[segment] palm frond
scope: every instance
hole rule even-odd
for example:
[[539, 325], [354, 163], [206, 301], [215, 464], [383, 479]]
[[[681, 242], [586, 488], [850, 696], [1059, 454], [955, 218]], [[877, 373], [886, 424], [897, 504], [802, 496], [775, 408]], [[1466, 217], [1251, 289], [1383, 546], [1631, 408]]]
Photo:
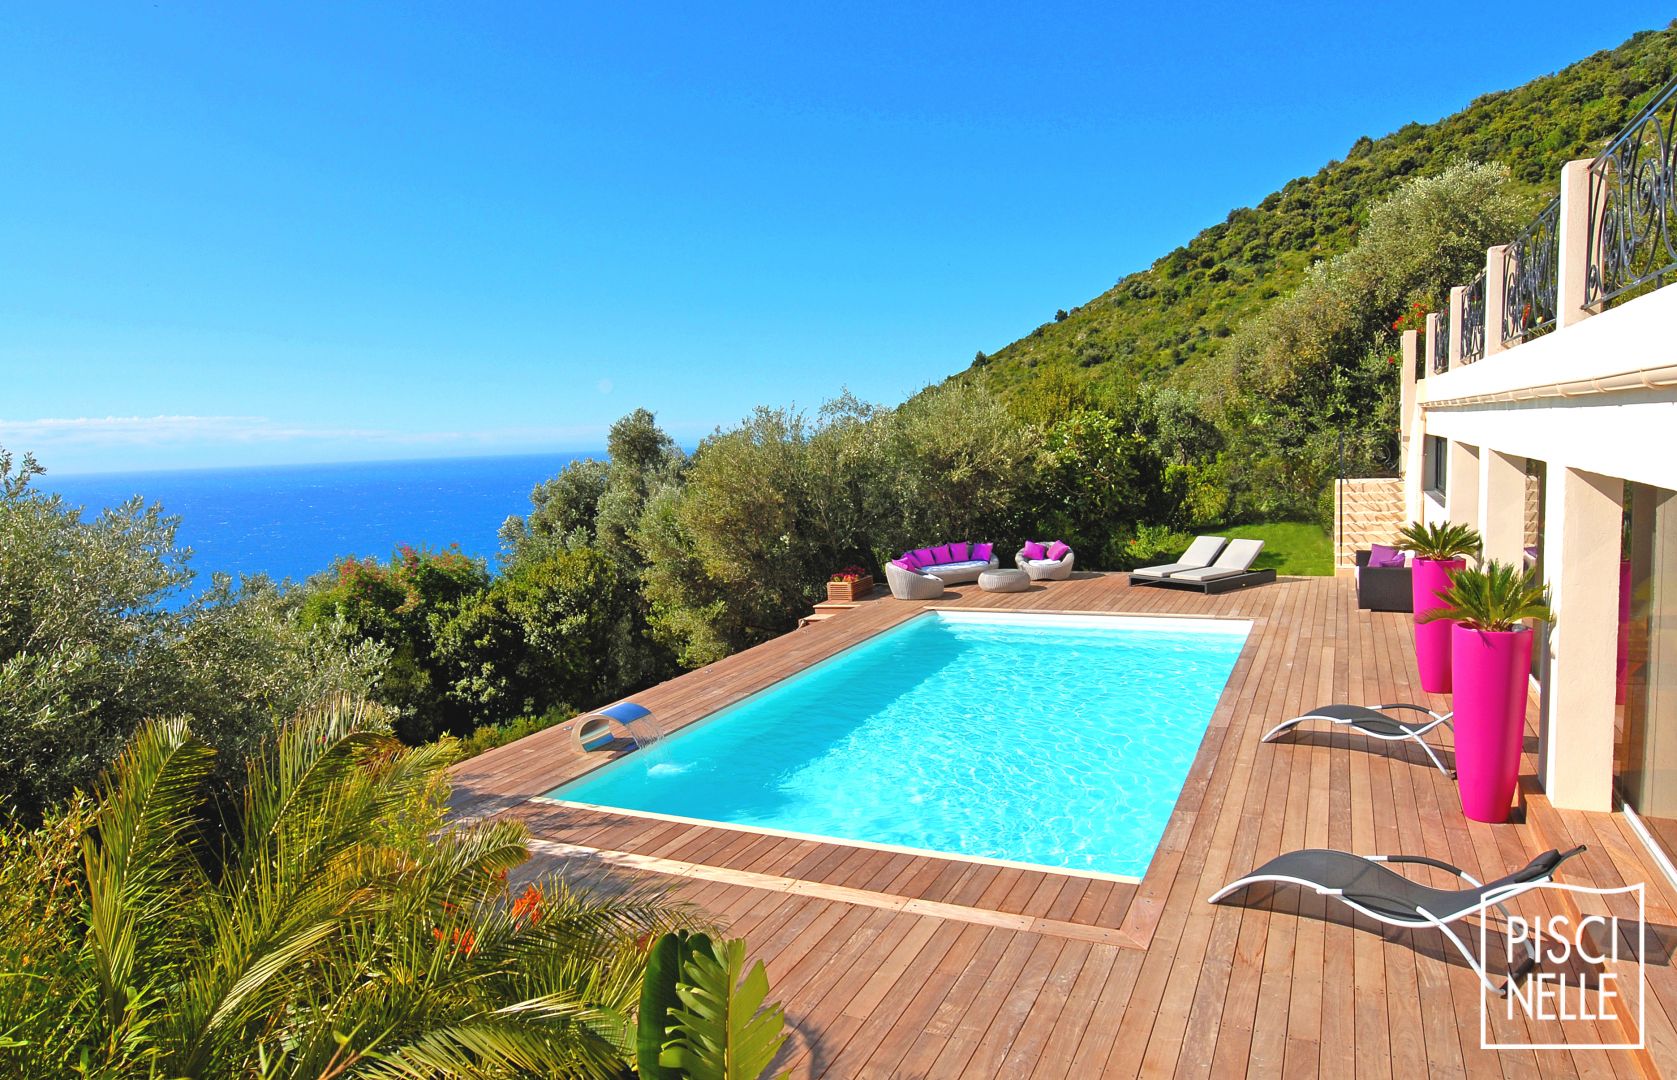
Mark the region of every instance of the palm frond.
[[1400, 528], [1400, 546], [1412, 552], [1419, 558], [1446, 561], [1462, 557], [1478, 558], [1483, 541], [1477, 530], [1469, 526], [1453, 522], [1422, 523], [1416, 520]]
[[[31, 1055], [32, 1074], [57, 1073], [76, 1065], [59, 1057], [89, 1048], [88, 1069], [103, 1074], [293, 1077], [356, 1075], [445, 1077], [622, 1076], [633, 1058], [634, 1015], [649, 935], [697, 920], [652, 885], [608, 895], [540, 876], [515, 900], [508, 892], [507, 875], [530, 857], [526, 832], [516, 821], [445, 826], [447, 747], [404, 748], [384, 732], [378, 712], [339, 701], [293, 719], [250, 768], [243, 814], [223, 837], [199, 826], [212, 809], [202, 785], [211, 757], [180, 722], [152, 725], [122, 756], [97, 811], [67, 841], [85, 865], [89, 903], [70, 907], [64, 940], [88, 943], [54, 1001], [100, 1019], [90, 1034]], [[17, 1001], [34, 1016], [37, 998], [8, 994], [0, 977], [0, 1002]]]
[[568, 1045], [558, 1045], [550, 1033], [518, 1016], [486, 1016], [455, 1024], [437, 1026], [409, 1043], [381, 1051], [359, 1072], [364, 1076], [408, 1080], [506, 1080], [516, 1077], [574, 1076], [616, 1080], [624, 1074], [621, 1053], [608, 1042], [587, 1039], [567, 1040]]
[[1475, 629], [1496, 632], [1505, 632], [1519, 628], [1523, 620], [1553, 621], [1553, 614], [1548, 602], [1547, 590], [1534, 571], [1523, 571], [1507, 563], [1491, 560], [1478, 569], [1464, 569], [1451, 572], [1449, 588], [1439, 596], [1444, 606], [1420, 616], [1422, 623], [1445, 619], [1455, 620]]
[[179, 926], [190, 905], [184, 900], [205, 881], [185, 836], [192, 830], [215, 752], [192, 736], [184, 720], [154, 721], [141, 729], [118, 759], [102, 791], [102, 804], [82, 845], [89, 903], [87, 949], [97, 977], [106, 1020], [114, 1028], [125, 1020], [147, 938], [168, 954], [172, 928]]

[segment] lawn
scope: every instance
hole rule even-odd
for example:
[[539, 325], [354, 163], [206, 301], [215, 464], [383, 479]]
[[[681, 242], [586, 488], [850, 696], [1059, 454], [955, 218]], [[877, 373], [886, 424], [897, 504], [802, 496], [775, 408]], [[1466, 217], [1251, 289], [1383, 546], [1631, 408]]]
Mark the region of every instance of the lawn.
[[1265, 547], [1254, 565], [1258, 568], [1274, 568], [1281, 575], [1329, 576], [1333, 573], [1331, 537], [1323, 527], [1313, 522], [1284, 521], [1278, 522], [1236, 525], [1195, 530], [1199, 534], [1222, 536], [1230, 539], [1245, 538], [1263, 540]]

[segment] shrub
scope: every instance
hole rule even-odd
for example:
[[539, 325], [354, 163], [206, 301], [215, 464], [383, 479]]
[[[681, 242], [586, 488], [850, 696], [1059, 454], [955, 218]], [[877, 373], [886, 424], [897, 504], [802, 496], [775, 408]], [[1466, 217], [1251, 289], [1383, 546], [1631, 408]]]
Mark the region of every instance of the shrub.
[[[378, 645], [353, 645], [341, 626], [329, 620], [305, 629], [295, 622], [298, 598], [257, 577], [236, 584], [220, 576], [196, 599], [183, 596], [192, 579], [188, 552], [175, 544], [177, 520], [136, 498], [91, 517], [30, 484], [43, 470], [28, 456], [15, 466], [11, 455], [0, 449], [0, 763], [0, 807], [31, 822], [77, 787], [88, 787], [148, 716], [189, 716], [205, 738], [235, 763], [270, 733], [275, 723], [324, 693], [366, 691], [380, 679], [388, 655]], [[226, 768], [217, 777], [230, 783], [236, 770]]]
[[509, 744], [527, 736], [563, 723], [577, 715], [577, 710], [564, 706], [556, 706], [539, 715], [528, 715], [497, 724], [482, 724], [457, 742], [461, 759], [473, 757], [497, 747]]
[[483, 560], [464, 556], [457, 548], [435, 552], [402, 545], [387, 563], [351, 556], [339, 561], [328, 574], [312, 580], [299, 616], [304, 627], [339, 624], [354, 638], [372, 640], [390, 651], [390, 661], [377, 690], [378, 699], [394, 711], [397, 734], [410, 745], [419, 745], [443, 733], [467, 734], [476, 719], [458, 698], [451, 696], [447, 662], [438, 655], [437, 635], [467, 599], [487, 589], [490, 575]]
[[1168, 526], [1143, 524], [1136, 527], [1132, 534], [1113, 545], [1114, 550], [1107, 554], [1115, 570], [1131, 570], [1140, 567], [1174, 562], [1193, 540], [1192, 536], [1172, 529]]

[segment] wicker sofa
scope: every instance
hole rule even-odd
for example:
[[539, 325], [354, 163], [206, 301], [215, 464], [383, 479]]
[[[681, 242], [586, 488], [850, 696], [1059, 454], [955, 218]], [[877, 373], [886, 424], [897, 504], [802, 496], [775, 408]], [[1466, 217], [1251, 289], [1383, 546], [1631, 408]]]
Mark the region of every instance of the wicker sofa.
[[1369, 567], [1370, 550], [1357, 550], [1355, 554], [1357, 569], [1357, 592], [1359, 608], [1365, 610], [1397, 612], [1409, 612], [1413, 611], [1412, 588], [1412, 572], [1410, 566], [1390, 567]]
[[[970, 558], [928, 562], [912, 567], [899, 564], [912, 561], [909, 556], [917, 553], [909, 552], [899, 559], [887, 562], [885, 569], [887, 583], [893, 596], [898, 599], [934, 599], [941, 596], [945, 585], [975, 582], [983, 571], [1000, 567], [1000, 560], [993, 552], [984, 560]], [[918, 552], [928, 552], [933, 549], [918, 549]]]

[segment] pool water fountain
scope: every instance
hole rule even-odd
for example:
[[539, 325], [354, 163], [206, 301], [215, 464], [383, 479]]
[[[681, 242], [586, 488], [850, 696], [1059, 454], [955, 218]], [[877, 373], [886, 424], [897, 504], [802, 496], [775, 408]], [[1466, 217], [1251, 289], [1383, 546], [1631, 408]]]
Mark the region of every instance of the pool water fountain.
[[650, 710], [636, 703], [624, 701], [578, 717], [572, 733], [578, 750], [589, 751], [605, 749], [615, 742], [619, 731], [632, 742], [637, 750], [644, 749], [662, 741], [665, 736], [664, 730]]

